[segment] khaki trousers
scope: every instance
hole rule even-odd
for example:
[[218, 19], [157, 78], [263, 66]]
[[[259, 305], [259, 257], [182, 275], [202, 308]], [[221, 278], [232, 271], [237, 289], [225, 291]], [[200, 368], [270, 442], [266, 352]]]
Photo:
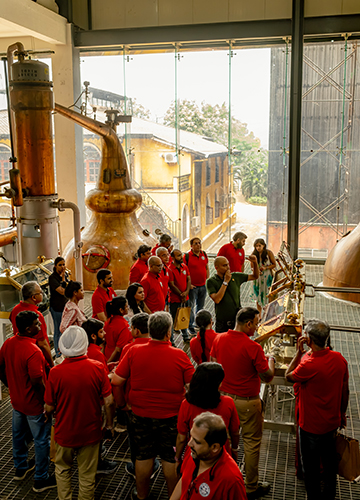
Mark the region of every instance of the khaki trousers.
[[234, 399], [235, 404], [240, 421], [240, 425], [242, 429], [242, 435], [244, 447], [245, 463], [245, 473], [246, 475], [245, 482], [247, 494], [256, 491], [258, 484], [258, 468], [261, 442], [263, 430], [263, 421], [262, 404], [260, 398], [248, 400], [240, 399]]
[[72, 500], [71, 477], [71, 470], [75, 454], [77, 454], [77, 458], [79, 482], [79, 489], [78, 500], [94, 500], [95, 478], [97, 469], [99, 452], [99, 443], [76, 448], [63, 447], [56, 443], [55, 467], [55, 471], [57, 486], [59, 500]]

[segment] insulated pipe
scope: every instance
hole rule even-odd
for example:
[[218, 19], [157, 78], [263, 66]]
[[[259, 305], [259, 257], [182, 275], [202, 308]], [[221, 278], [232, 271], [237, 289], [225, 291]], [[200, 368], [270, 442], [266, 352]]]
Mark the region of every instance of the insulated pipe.
[[[13, 63], [13, 55], [15, 51], [22, 54], [21, 58], [25, 52], [24, 45], [20, 42], [16, 42], [8, 47], [7, 52], [7, 56], [8, 78], [10, 82], [11, 76], [11, 67]], [[10, 115], [9, 117], [10, 121], [10, 125], [12, 133], [11, 132], [12, 138], [11, 136], [12, 148], [12, 153], [13, 157], [17, 157], [17, 151], [16, 146], [17, 146], [15, 126], [15, 121], [14, 112], [10, 110]], [[10, 107], [10, 99], [8, 104]], [[8, 97], [9, 100], [9, 94]], [[6, 84], [7, 86], [7, 81]]]
[[0, 247], [2, 247], [7, 245], [12, 244], [16, 241], [17, 237], [17, 229], [11, 228], [12, 229], [7, 229], [4, 231], [0, 231]]
[[81, 240], [80, 219], [80, 211], [78, 207], [75, 203], [71, 202], [67, 202], [63, 199], [60, 199], [51, 203], [51, 206], [58, 209], [60, 211], [65, 211], [65, 209], [71, 209], [73, 212], [74, 234], [75, 243], [74, 248], [73, 256], [75, 260], [75, 267], [76, 281], [83, 283], [83, 275], [82, 256], [81, 249], [83, 245]]

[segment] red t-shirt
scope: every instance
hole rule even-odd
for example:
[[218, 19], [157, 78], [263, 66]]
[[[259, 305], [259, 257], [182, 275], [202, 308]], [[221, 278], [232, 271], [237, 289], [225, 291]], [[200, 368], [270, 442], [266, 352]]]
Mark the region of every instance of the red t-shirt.
[[221, 386], [222, 391], [242, 397], [253, 397], [259, 394], [260, 390], [260, 380], [259, 373], [264, 373], [269, 369], [268, 362], [260, 345], [249, 338], [245, 333], [233, 330], [230, 330], [226, 333], [218, 334], [214, 340], [211, 352], [211, 357], [215, 358], [224, 368], [225, 376]]
[[90, 343], [88, 347], [87, 354], [88, 358], [91, 359], [98, 361], [102, 363], [108, 372], [108, 368], [107, 361], [104, 355], [101, 351], [101, 347], [93, 343]]
[[105, 336], [105, 358], [108, 360], [116, 347], [122, 350], [124, 346], [133, 340], [130, 328], [128, 323], [124, 317], [119, 315], [114, 315], [106, 321], [104, 326]]
[[165, 307], [165, 298], [163, 290], [163, 285], [160, 276], [151, 272], [147, 272], [140, 282], [144, 289], [145, 299], [143, 300], [152, 313], [159, 311], [163, 311]]
[[140, 259], [137, 259], [137, 260], [132, 266], [130, 270], [129, 281], [130, 285], [132, 283], [140, 282], [143, 277], [148, 271], [148, 267], [147, 263]]
[[98, 285], [93, 294], [91, 299], [93, 315], [92, 313], [92, 318], [97, 318], [97, 314], [104, 312], [106, 315], [106, 303], [112, 300], [112, 298], [116, 297], [116, 294], [112, 287], [108, 287], [106, 291]]
[[44, 400], [40, 400], [33, 388], [30, 379], [42, 377], [46, 382], [45, 359], [34, 338], [16, 335], [5, 341], [0, 351], [0, 365], [5, 365], [5, 369], [10, 395], [12, 405], [14, 409], [26, 415], [33, 416], [43, 413]]
[[14, 334], [18, 334], [18, 329], [16, 325], [16, 317], [20, 312], [29, 310], [34, 312], [38, 314], [39, 320], [41, 324], [41, 329], [37, 335], [33, 337], [37, 342], [45, 339], [49, 342], [47, 334], [47, 329], [44, 317], [35, 304], [29, 304], [22, 301], [14, 307], [11, 312], [9, 318], [12, 324]]
[[[187, 285], [187, 279], [190, 275], [189, 270], [186, 264], [181, 264], [179, 269], [172, 262], [169, 267], [170, 282], [172, 281], [177, 288], [182, 292], [186, 291]], [[170, 288], [170, 303], [181, 303], [181, 299], [179, 295], [175, 294]], [[188, 301], [188, 295], [186, 299]]]
[[184, 459], [181, 469], [181, 495], [180, 500], [204, 500], [205, 497], [208, 500], [247, 500], [246, 492], [243, 478], [238, 466], [224, 448], [222, 454], [215, 464], [193, 479], [195, 469], [197, 465], [190, 453]]
[[[199, 255], [194, 254], [191, 249], [187, 254], [184, 255], [184, 262], [188, 267], [191, 278], [192, 285], [199, 287], [205, 285], [207, 278], [207, 272], [208, 258], [205, 252], [201, 251]], [[186, 255], [189, 255], [187, 260]]]
[[341, 402], [343, 386], [348, 379], [348, 367], [347, 362], [343, 356], [339, 353], [326, 348], [320, 351], [314, 352], [308, 357], [302, 360], [292, 373], [295, 381], [301, 384], [299, 388], [299, 425], [304, 431], [316, 434], [324, 434], [332, 431], [338, 428], [341, 423]]
[[168, 266], [166, 266], [163, 262], [163, 268], [160, 273], [160, 279], [162, 283], [162, 290], [164, 295], [165, 301], [169, 291], [169, 285], [170, 275]]
[[171, 342], [162, 342], [151, 339], [147, 344], [132, 346], [120, 362], [115, 372], [119, 377], [130, 380], [131, 386], [129, 394], [129, 402], [134, 413], [140, 417], [157, 418], [165, 419], [177, 415], [184, 396], [184, 385], [190, 382], [195, 369], [186, 354], [182, 351], [171, 346]]
[[86, 355], [74, 358], [67, 358], [60, 364], [51, 369], [45, 391], [45, 403], [55, 407], [55, 441], [62, 447], [81, 447], [99, 442], [102, 437], [101, 429], [102, 425], [101, 410], [102, 398], [108, 397], [111, 393], [110, 381], [102, 363], [89, 359]]
[[[202, 364], [202, 349], [200, 336], [198, 332], [197, 336], [190, 341], [190, 349], [193, 360], [198, 364]], [[205, 351], [206, 361], [210, 361], [210, 354], [213, 342], [217, 334], [214, 330], [210, 329], [211, 330], [206, 330], [205, 335]]]
[[[181, 405], [178, 417], [177, 429], [180, 434], [190, 437], [190, 431], [192, 427], [194, 418], [201, 413], [208, 411], [221, 416], [225, 423], [226, 427], [230, 434], [230, 435], [239, 432], [240, 422], [236, 408], [233, 399], [228, 396], [221, 396], [219, 405], [215, 408], [204, 409], [189, 403], [185, 398]], [[226, 446], [226, 448], [230, 454], [230, 445], [228, 440]]]
[[243, 267], [245, 259], [245, 255], [244, 248], [238, 249], [235, 248], [232, 242], [223, 245], [218, 252], [217, 256], [223, 256], [227, 258], [229, 262], [231, 272], [242, 272]]
[[[121, 353], [120, 359], [119, 363], [128, 351], [130, 349], [135, 345], [147, 344], [150, 340], [150, 338], [136, 338], [130, 343], [126, 345], [123, 349]], [[128, 402], [130, 389], [131, 385], [130, 380], [129, 378], [126, 382], [124, 390], [125, 398], [126, 402]]]

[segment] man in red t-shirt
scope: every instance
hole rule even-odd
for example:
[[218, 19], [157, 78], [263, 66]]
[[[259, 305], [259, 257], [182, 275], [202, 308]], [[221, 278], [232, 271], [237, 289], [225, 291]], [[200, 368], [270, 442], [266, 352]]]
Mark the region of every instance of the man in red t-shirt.
[[150, 477], [153, 471], [154, 460], [158, 454], [162, 461], [162, 467], [170, 496], [177, 481], [174, 464], [174, 447], [176, 443], [177, 431], [177, 417], [184, 394], [184, 386], [190, 382], [194, 369], [187, 355], [181, 350], [172, 347], [170, 343], [172, 323], [171, 314], [164, 312], [156, 312], [149, 317], [149, 333], [151, 338], [148, 343], [141, 345], [133, 345], [124, 356], [116, 370], [112, 382], [114, 389], [114, 396], [119, 407], [126, 407], [123, 392], [119, 389], [127, 380], [131, 383], [128, 399], [132, 411], [131, 416], [135, 439], [136, 449], [136, 481], [137, 497], [133, 494], [133, 498], [146, 499], [148, 494]]
[[116, 294], [112, 287], [113, 279], [111, 271], [107, 269], [100, 269], [97, 274], [98, 285], [93, 294], [91, 299], [93, 312], [92, 317], [101, 321], [105, 323], [107, 319], [106, 312], [106, 303], [116, 297]]
[[162, 284], [162, 288], [165, 299], [166, 306], [168, 306], [169, 292], [169, 283], [170, 277], [169, 270], [168, 265], [169, 267], [170, 256], [168, 250], [164, 247], [159, 247], [156, 251], [156, 255], [161, 259], [163, 267], [160, 273], [160, 277]]
[[[170, 279], [169, 277], [170, 297], [170, 313], [173, 319], [173, 323], [175, 320], [177, 311], [181, 306], [186, 305], [189, 298], [189, 293], [191, 286], [191, 280], [188, 267], [183, 262], [183, 256], [181, 250], [176, 249], [171, 253], [172, 261], [169, 267], [169, 271]], [[189, 342], [190, 340], [188, 330], [187, 328], [181, 330], [184, 342]], [[174, 346], [174, 327], [173, 329], [171, 341]]]
[[71, 498], [72, 494], [71, 481], [71, 470], [76, 453], [79, 475], [79, 498], [94, 498], [95, 476], [97, 471], [99, 455], [99, 446], [102, 436], [102, 398], [105, 407], [106, 419], [105, 429], [111, 431], [113, 423], [113, 399], [108, 375], [102, 363], [88, 358], [86, 354], [88, 345], [87, 333], [80, 327], [73, 325], [66, 329], [59, 339], [59, 347], [65, 358], [62, 364], [55, 366], [50, 372], [45, 391], [45, 411], [51, 422], [52, 412], [56, 414], [55, 433], [56, 452], [55, 461], [55, 470], [59, 499]]
[[206, 281], [209, 277], [209, 273], [208, 258], [206, 252], [202, 251], [200, 238], [195, 237], [190, 240], [191, 250], [187, 253], [184, 254], [184, 260], [186, 265], [188, 266], [191, 279], [191, 288], [189, 294], [189, 301], [191, 308], [191, 313], [189, 326], [189, 330], [192, 335], [195, 335], [195, 327], [194, 323], [195, 319], [195, 314], [204, 308], [206, 293]]
[[172, 240], [171, 236], [165, 233], [161, 235], [159, 239], [159, 244], [158, 242], [154, 248], [153, 246], [151, 253], [153, 254], [151, 255], [156, 255], [156, 252], [159, 247], [164, 247], [168, 250], [169, 254], [170, 255], [173, 249]]
[[[45, 361], [43, 354], [36, 344], [34, 339], [42, 327], [36, 312], [27, 310], [19, 313], [16, 317], [16, 321], [18, 334], [6, 340], [0, 351], [0, 378], [9, 388], [11, 402], [13, 407], [12, 430], [13, 437], [12, 443], [14, 463], [16, 470], [14, 479], [18, 481], [23, 480], [31, 470], [35, 469], [34, 492], [41, 492], [56, 486], [55, 477], [50, 477], [48, 473], [49, 465], [50, 438], [51, 422], [46, 421], [43, 410], [45, 384], [46, 380]], [[34, 459], [28, 461], [28, 453], [27, 436], [29, 429], [34, 439], [36, 464]]]
[[163, 290], [163, 286], [160, 274], [163, 266], [160, 257], [152, 256], [148, 262], [149, 270], [142, 279], [140, 283], [144, 289], [144, 293], [145, 297], [144, 301], [146, 305], [152, 313], [159, 311], [163, 311], [165, 306], [165, 298]]
[[9, 318], [12, 324], [14, 334], [19, 333], [16, 324], [16, 317], [19, 312], [29, 310], [35, 312], [38, 316], [42, 327], [35, 337], [36, 343], [43, 353], [46, 360], [50, 367], [54, 366], [53, 360], [51, 354], [50, 346], [47, 334], [47, 329], [44, 317], [36, 305], [41, 303], [43, 299], [43, 293], [39, 284], [35, 281], [29, 281], [23, 285], [21, 291], [23, 299], [20, 303], [13, 308]]
[[245, 255], [244, 248], [246, 242], [247, 236], [244, 232], [238, 232], [233, 235], [233, 241], [229, 243], [222, 246], [218, 252], [217, 256], [221, 256], [226, 257], [229, 262], [231, 272], [243, 272], [244, 270]]
[[104, 324], [100, 321], [94, 318], [90, 318], [84, 322], [81, 326], [85, 331], [88, 337], [88, 341], [89, 343], [87, 351], [87, 355], [89, 359], [93, 359], [100, 362], [104, 365], [104, 367], [108, 372], [108, 367], [106, 358], [101, 349], [104, 344], [105, 333], [103, 328]]
[[172, 495], [170, 500], [200, 500], [204, 498], [211, 500], [247, 500], [243, 477], [236, 463], [226, 450], [224, 446], [227, 439], [227, 429], [222, 417], [210, 412], [204, 412], [195, 417], [190, 433], [191, 438], [188, 444], [191, 450], [185, 457], [181, 470], [181, 476]]
[[130, 270], [129, 281], [130, 284], [135, 283], [140, 283], [142, 278], [148, 271], [148, 267], [147, 262], [151, 255], [151, 247], [147, 245], [143, 244], [138, 248], [137, 252], [138, 258], [132, 266]]
[[244, 446], [245, 461], [246, 491], [249, 500], [255, 499], [267, 494], [270, 489], [270, 484], [258, 482], [258, 468], [263, 427], [263, 418], [261, 401], [259, 396], [261, 380], [268, 383], [273, 379], [275, 367], [275, 360], [270, 355], [268, 361], [265, 356], [262, 347], [249, 338], [255, 334], [259, 320], [259, 311], [251, 306], [242, 309], [237, 313], [235, 330], [230, 330], [226, 333], [218, 334], [214, 340], [211, 352], [211, 360], [219, 363], [224, 367], [225, 377], [221, 385], [223, 393], [233, 398], [239, 416]]
[[[297, 352], [286, 372], [287, 380], [298, 383], [299, 389], [299, 415], [300, 447], [301, 457], [308, 500], [315, 500], [322, 498], [329, 500], [334, 500], [336, 495], [337, 460], [335, 439], [337, 429], [346, 427], [346, 412], [349, 396], [348, 377], [349, 379], [347, 360], [339, 353], [331, 350], [326, 346], [330, 332], [330, 326], [325, 322], [315, 319], [309, 321], [305, 328], [304, 335], [298, 339]], [[312, 349], [309, 354], [303, 358], [305, 343]], [[321, 481], [325, 483], [321, 493]]]

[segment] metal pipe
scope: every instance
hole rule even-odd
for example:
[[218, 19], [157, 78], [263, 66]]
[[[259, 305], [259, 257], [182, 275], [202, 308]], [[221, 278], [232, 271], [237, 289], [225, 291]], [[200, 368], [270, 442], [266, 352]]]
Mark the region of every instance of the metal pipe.
[[0, 247], [6, 246], [7, 245], [12, 244], [16, 241], [17, 235], [17, 229], [12, 228], [1, 231], [0, 232]]
[[51, 203], [51, 206], [58, 209], [59, 211], [63, 211], [66, 209], [71, 209], [73, 212], [74, 236], [75, 242], [73, 255], [75, 260], [75, 268], [76, 280], [83, 283], [83, 277], [82, 254], [81, 249], [83, 245], [81, 238], [81, 232], [80, 215], [80, 211], [78, 207], [75, 203], [71, 202], [67, 202], [63, 199], [60, 199]]

